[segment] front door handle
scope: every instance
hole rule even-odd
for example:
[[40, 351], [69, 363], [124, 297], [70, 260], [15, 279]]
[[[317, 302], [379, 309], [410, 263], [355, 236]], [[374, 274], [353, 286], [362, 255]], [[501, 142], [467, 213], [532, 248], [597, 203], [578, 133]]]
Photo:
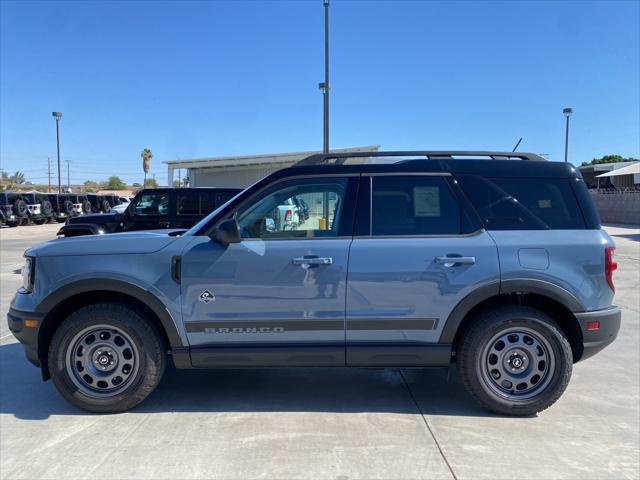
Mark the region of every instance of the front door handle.
[[448, 255], [446, 256], [436, 257], [435, 259], [436, 263], [441, 264], [446, 267], [450, 267], [462, 265], [470, 265], [476, 263], [476, 258], [473, 256], [462, 256]]
[[291, 260], [294, 265], [306, 266], [310, 266], [331, 265], [333, 261], [332, 257], [303, 256], [305, 257], [298, 257]]

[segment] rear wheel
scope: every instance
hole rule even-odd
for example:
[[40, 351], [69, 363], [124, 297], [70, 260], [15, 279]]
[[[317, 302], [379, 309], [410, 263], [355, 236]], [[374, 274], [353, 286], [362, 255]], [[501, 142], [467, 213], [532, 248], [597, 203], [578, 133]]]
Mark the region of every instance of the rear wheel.
[[482, 405], [494, 412], [507, 415], [533, 415], [547, 408], [557, 401], [567, 387], [572, 371], [572, 355], [570, 346], [560, 327], [548, 316], [533, 308], [521, 306], [505, 306], [486, 312], [473, 321], [472, 326], [464, 332], [457, 353], [457, 360], [463, 384]]
[[146, 398], [160, 382], [166, 363], [165, 346], [161, 335], [142, 313], [128, 305], [104, 303], [92, 305], [79, 309], [66, 319], [55, 333], [50, 344], [48, 362], [54, 384], [65, 399], [77, 407], [91, 412], [108, 413], [125, 411], [135, 406]]

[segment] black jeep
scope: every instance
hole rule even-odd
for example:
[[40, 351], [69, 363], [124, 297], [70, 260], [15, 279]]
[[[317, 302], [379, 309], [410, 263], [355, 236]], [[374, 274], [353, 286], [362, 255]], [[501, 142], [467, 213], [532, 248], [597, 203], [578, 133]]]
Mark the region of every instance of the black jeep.
[[30, 192], [26, 192], [22, 194], [23, 198], [27, 204], [29, 219], [32, 223], [39, 225], [47, 222], [53, 219], [54, 215], [52, 205], [46, 194], [34, 191]]
[[140, 230], [165, 229], [169, 228], [188, 229], [211, 212], [239, 193], [242, 189], [218, 188], [159, 188], [140, 190], [123, 213], [114, 212], [85, 215], [68, 219], [65, 225], [58, 231], [58, 235], [67, 237]]
[[115, 206], [109, 200], [108, 196], [104, 195], [100, 195], [93, 193], [86, 193], [87, 200], [91, 203], [91, 209], [92, 213], [106, 213], [110, 212], [112, 206]]
[[3, 222], [12, 227], [18, 226], [22, 223], [27, 223], [29, 218], [27, 204], [22, 195], [22, 194], [10, 192], [0, 193], [0, 208], [3, 212]]
[[74, 206], [73, 202], [67, 198], [62, 194], [48, 193], [47, 197], [52, 206], [53, 214], [53, 218], [59, 223], [65, 222], [67, 218], [75, 215]]

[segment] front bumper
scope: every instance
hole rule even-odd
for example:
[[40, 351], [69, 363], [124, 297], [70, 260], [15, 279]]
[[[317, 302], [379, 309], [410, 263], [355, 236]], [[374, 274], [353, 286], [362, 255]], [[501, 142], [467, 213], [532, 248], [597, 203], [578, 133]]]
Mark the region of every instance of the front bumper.
[[[574, 313], [580, 325], [583, 337], [583, 353], [579, 360], [586, 359], [594, 355], [603, 349], [615, 340], [621, 325], [621, 309], [617, 306], [612, 306], [605, 309], [579, 313]], [[587, 324], [592, 322], [599, 322], [599, 329], [588, 330]]]
[[[38, 336], [39, 328], [42, 322], [43, 314], [33, 312], [29, 312], [10, 308], [7, 317], [9, 329], [12, 333], [24, 346], [26, 356], [29, 361], [36, 366], [41, 367], [41, 364], [38, 353]], [[26, 320], [36, 321], [35, 326], [27, 326]], [[28, 323], [33, 324], [33, 322]]]

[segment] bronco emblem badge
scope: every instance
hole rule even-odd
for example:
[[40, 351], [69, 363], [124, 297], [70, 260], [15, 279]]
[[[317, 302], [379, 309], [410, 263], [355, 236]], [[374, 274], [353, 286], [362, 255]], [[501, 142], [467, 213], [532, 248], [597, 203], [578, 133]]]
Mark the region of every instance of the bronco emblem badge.
[[212, 301], [215, 301], [215, 295], [211, 292], [208, 290], [204, 290], [199, 296], [199, 300], [204, 303], [207, 304]]

